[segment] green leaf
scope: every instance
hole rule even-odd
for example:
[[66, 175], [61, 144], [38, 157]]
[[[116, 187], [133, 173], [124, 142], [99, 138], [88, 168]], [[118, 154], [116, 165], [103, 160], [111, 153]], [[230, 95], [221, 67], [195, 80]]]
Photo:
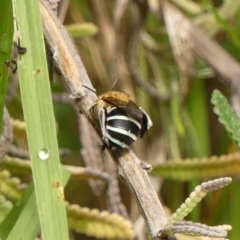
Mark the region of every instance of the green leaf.
[[63, 183], [57, 142], [56, 129], [47, 67], [46, 57], [42, 27], [39, 8], [39, 2], [35, 0], [30, 1], [26, 0], [18, 1], [13, 0], [14, 13], [15, 19], [15, 31], [17, 30], [21, 46], [27, 48], [27, 52], [18, 58], [18, 69], [23, 109], [26, 126], [28, 143], [32, 168], [38, 213], [40, 221], [42, 238], [46, 240], [50, 240], [54, 239], [63, 240], [68, 239], [68, 230], [63, 189]]
[[[36, 207], [36, 198], [34, 190], [33, 184], [31, 184], [18, 202], [4, 221], [0, 227], [0, 236], [2, 240], [9, 239], [9, 240], [13, 239], [17, 240], [18, 239], [31, 240], [35, 238], [40, 232], [40, 226], [37, 208]], [[70, 172], [63, 167], [62, 170], [64, 184], [65, 186], [70, 176]]]
[[0, 228], [0, 233], [1, 239], [5, 240], [6, 239], [20, 239], [31, 240], [35, 238], [39, 232], [40, 231], [40, 227], [39, 220], [36, 207], [36, 199], [35, 197], [33, 183], [25, 192], [20, 200], [13, 209], [1, 225]]
[[2, 131], [2, 124], [3, 112], [3, 108], [5, 104], [5, 100], [7, 88], [8, 78], [8, 70], [5, 64], [6, 61], [10, 59], [12, 46], [13, 30], [13, 21], [12, 6], [12, 2], [8, 0], [1, 0], [0, 3], [1, 14], [0, 29], [0, 134]]
[[[189, 145], [191, 146], [192, 150], [190, 157], [206, 157], [210, 155], [210, 145], [209, 126], [207, 110], [207, 98], [204, 86], [204, 81], [200, 79], [196, 79], [191, 87], [191, 91], [189, 93], [188, 100], [187, 102], [189, 115], [190, 119], [189, 119], [192, 123], [193, 130], [195, 130], [196, 136], [194, 140], [190, 139], [190, 142], [188, 138], [187, 140]], [[191, 134], [191, 132], [188, 128], [188, 134]], [[197, 144], [199, 146], [192, 146], [193, 144]], [[194, 138], [193, 134], [190, 138]]]

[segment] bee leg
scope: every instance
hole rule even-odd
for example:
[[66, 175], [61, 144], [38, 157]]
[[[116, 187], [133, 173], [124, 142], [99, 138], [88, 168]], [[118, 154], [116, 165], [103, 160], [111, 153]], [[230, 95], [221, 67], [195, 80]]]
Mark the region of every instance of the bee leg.
[[91, 105], [88, 109], [92, 112], [95, 113], [94, 111], [94, 107], [98, 104], [97, 103], [96, 101], [95, 103]]
[[99, 111], [98, 116], [99, 114], [99, 119], [102, 135], [102, 137], [104, 148], [107, 146], [109, 146], [108, 135], [108, 133], [106, 127], [106, 118], [105, 111], [102, 107]]
[[18, 66], [17, 65], [17, 61], [15, 60], [7, 60], [6, 59], [5, 64], [7, 67], [7, 68], [12, 70], [12, 73], [16, 73], [17, 71]]
[[104, 151], [106, 148], [107, 147], [105, 143], [104, 143], [102, 144], [101, 145], [101, 151]]

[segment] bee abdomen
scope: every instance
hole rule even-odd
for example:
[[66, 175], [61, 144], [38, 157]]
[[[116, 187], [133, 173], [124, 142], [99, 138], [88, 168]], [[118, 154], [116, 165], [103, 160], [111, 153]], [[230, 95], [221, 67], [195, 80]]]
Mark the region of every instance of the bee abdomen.
[[120, 109], [119, 109], [115, 107], [110, 109], [107, 113], [106, 123], [106, 127], [108, 135], [108, 139], [109, 139], [112, 145], [119, 147], [119, 146], [125, 148], [133, 143], [137, 138], [140, 134], [141, 130], [141, 125], [139, 122], [132, 118], [126, 115], [126, 113]]

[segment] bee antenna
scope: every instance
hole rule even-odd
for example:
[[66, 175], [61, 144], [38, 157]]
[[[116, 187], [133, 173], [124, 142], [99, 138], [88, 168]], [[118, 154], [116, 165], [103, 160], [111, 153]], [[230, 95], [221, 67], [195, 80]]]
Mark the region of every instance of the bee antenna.
[[83, 85], [82, 86], [95, 93], [96, 93], [96, 90], [90, 87]]
[[118, 77], [114, 82], [111, 88], [112, 91], [119, 80]]

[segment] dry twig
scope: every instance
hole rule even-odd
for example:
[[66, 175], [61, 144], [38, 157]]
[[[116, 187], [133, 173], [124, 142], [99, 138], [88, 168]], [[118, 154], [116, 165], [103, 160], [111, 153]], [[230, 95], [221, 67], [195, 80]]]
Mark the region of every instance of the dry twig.
[[113, 162], [111, 157], [107, 151], [105, 151], [104, 154], [105, 167], [107, 172], [108, 172], [111, 177], [111, 179], [109, 183], [108, 184], [107, 192], [108, 200], [109, 207], [112, 212], [115, 212], [125, 217], [125, 218], [129, 218], [126, 208], [122, 202], [118, 181], [117, 171], [117, 167]]
[[137, 52], [138, 40], [140, 36], [140, 32], [141, 28], [142, 20], [140, 16], [141, 14], [140, 7], [136, 5], [134, 5], [134, 15], [133, 13], [134, 18], [133, 31], [131, 39], [129, 45], [129, 52], [128, 56], [129, 62], [129, 70], [133, 78], [136, 82], [140, 86], [151, 96], [154, 98], [162, 100], [167, 100], [168, 97], [164, 94], [160, 93], [157, 88], [146, 81], [141, 74], [138, 67], [137, 58]]
[[[92, 88], [92, 85], [80, 58], [77, 54], [69, 37], [63, 27], [47, 5], [45, 1], [41, 0], [41, 12], [44, 30], [44, 33], [49, 44], [54, 53], [54, 56], [64, 76], [70, 92], [79, 110], [86, 116], [100, 136], [100, 131], [97, 120], [90, 113], [89, 109], [97, 99], [95, 94], [82, 86], [83, 85]], [[142, 163], [130, 149], [118, 149], [115, 151], [111, 151], [111, 153], [119, 167], [121, 174], [129, 185], [136, 199], [143, 216], [149, 228], [151, 234], [153, 238], [157, 238], [157, 236], [161, 234], [164, 227], [167, 222], [167, 220], [161, 204], [156, 193], [151, 185], [146, 169], [144, 169]]]
[[[190, 20], [185, 16], [174, 6], [170, 2], [165, 0], [161, 0], [161, 4], [163, 9], [167, 9], [168, 11], [173, 12], [178, 15], [178, 18], [181, 18], [185, 25], [187, 26], [185, 34], [188, 38], [184, 40], [190, 43], [191, 50], [204, 60], [208, 64], [209, 64], [222, 80], [230, 84], [233, 90], [232, 102], [234, 108], [240, 117], [240, 101], [239, 97], [240, 87], [239, 83], [240, 75], [240, 66], [234, 58], [229, 54], [215, 41], [209, 37], [196, 26], [192, 24]], [[188, 56], [190, 49], [188, 47]]]
[[[101, 142], [96, 133], [85, 117], [81, 114], [77, 113], [78, 119], [79, 133], [80, 137], [82, 146], [81, 150], [81, 154], [85, 163], [86, 166], [92, 169], [97, 169], [101, 171], [104, 171], [104, 167], [103, 165], [100, 146], [101, 146]], [[101, 181], [97, 181], [89, 179], [89, 183], [95, 195], [99, 196], [103, 192], [105, 185], [105, 183]]]

